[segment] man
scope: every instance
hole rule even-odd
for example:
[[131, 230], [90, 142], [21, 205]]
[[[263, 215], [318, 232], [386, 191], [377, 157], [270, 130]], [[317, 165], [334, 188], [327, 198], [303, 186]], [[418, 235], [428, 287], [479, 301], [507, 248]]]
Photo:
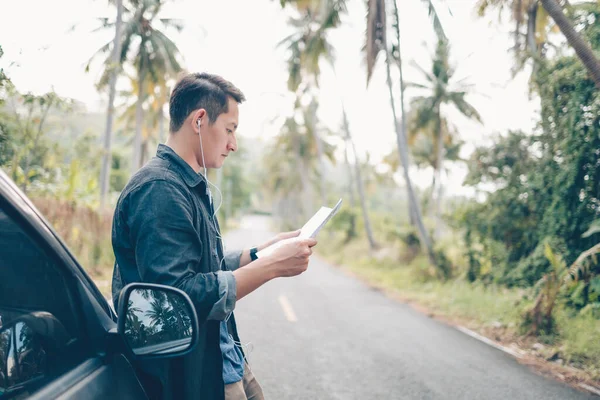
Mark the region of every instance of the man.
[[[113, 277], [113, 299], [117, 299], [123, 286], [132, 282], [158, 283], [177, 287], [188, 294], [195, 306], [201, 326], [199, 344], [190, 355], [167, 362], [145, 363], [144, 370], [160, 378], [162, 386], [159, 396], [165, 398], [225, 399], [263, 399], [262, 390], [245, 362], [232, 312], [236, 302], [271, 279], [297, 275], [306, 270], [315, 239], [291, 239], [300, 232], [283, 233], [259, 247], [235, 253], [224, 254], [210, 190], [210, 184], [200, 172], [209, 168], [220, 168], [230, 153], [237, 150], [236, 131], [238, 124], [238, 104], [246, 100], [241, 91], [219, 76], [202, 73], [185, 75], [174, 87], [170, 100], [170, 131], [166, 145], [159, 145], [156, 156], [133, 176], [122, 192], [117, 204], [113, 220], [112, 241], [116, 259]], [[256, 259], [256, 251], [287, 238], [271, 255]]]

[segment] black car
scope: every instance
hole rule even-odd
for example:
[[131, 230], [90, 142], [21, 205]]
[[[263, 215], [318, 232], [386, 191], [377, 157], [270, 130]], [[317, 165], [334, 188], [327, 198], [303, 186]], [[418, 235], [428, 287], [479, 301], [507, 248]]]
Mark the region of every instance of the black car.
[[125, 398], [132, 399], [147, 398], [156, 383], [139, 369], [139, 365], [147, 360], [180, 356], [190, 351], [197, 342], [198, 322], [194, 308], [188, 296], [180, 290], [162, 285], [132, 284], [122, 289], [118, 301], [118, 317], [93, 282], [48, 223], [6, 174], [0, 170], [0, 400], [30, 397], [36, 399], [68, 398], [107, 399]]

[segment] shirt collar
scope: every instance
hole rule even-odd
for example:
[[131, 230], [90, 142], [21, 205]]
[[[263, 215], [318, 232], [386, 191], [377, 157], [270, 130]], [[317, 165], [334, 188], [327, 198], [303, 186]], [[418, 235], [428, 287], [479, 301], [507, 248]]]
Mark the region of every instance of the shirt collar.
[[168, 146], [163, 144], [159, 144], [156, 156], [170, 162], [182, 177], [187, 185], [191, 187], [197, 186], [200, 184], [207, 185], [205, 177], [201, 174], [194, 171], [189, 164], [182, 159], [173, 149]]

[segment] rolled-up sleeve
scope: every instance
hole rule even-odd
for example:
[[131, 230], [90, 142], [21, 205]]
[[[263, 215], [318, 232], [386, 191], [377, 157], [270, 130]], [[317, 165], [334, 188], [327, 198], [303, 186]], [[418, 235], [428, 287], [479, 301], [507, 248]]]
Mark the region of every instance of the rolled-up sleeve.
[[225, 260], [226, 269], [230, 271], [234, 271], [238, 269], [240, 266], [240, 258], [241, 260], [242, 251], [226, 251], [224, 256]]
[[208, 316], [208, 320], [223, 320], [234, 310], [236, 302], [236, 281], [232, 271], [218, 271], [217, 274], [219, 286], [219, 299], [212, 308]]
[[[162, 284], [179, 288], [187, 294], [194, 304], [198, 315], [199, 323], [205, 321], [218, 302], [222, 300], [221, 294], [225, 293], [225, 305], [223, 311], [228, 309], [231, 286], [236, 284], [229, 283], [229, 278], [219, 279], [220, 272], [199, 273], [199, 263], [203, 262], [202, 255], [203, 244], [193, 222], [194, 215], [193, 202], [186, 192], [176, 184], [160, 180], [147, 183], [129, 194], [127, 220], [131, 242], [134, 247], [135, 259], [139, 274], [143, 282]], [[235, 298], [235, 286], [232, 292]]]

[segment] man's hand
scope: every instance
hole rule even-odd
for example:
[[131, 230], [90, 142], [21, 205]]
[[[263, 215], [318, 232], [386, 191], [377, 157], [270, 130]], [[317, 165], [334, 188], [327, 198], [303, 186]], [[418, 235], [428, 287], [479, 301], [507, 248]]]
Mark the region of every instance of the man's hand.
[[300, 234], [300, 230], [294, 230], [296, 231], [283, 232], [278, 234], [272, 238], [268, 241], [259, 246], [257, 246], [258, 251], [260, 251], [270, 246], [283, 240], [296, 237]]
[[272, 265], [276, 276], [281, 277], [289, 277], [298, 275], [305, 271], [308, 266], [309, 258], [312, 254], [312, 248], [317, 244], [317, 240], [311, 238], [303, 239], [297, 238], [296, 235], [286, 239], [282, 239], [275, 250], [271, 254], [266, 257]]
[[273, 252], [267, 256], [261, 257], [257, 260], [251, 263], [246, 267], [237, 269], [233, 273], [236, 280], [236, 298], [239, 300], [259, 287], [270, 280], [279, 277], [289, 277], [298, 275], [307, 270], [310, 255], [312, 254], [312, 247], [318, 243], [315, 239], [303, 239], [295, 237], [297, 235], [279, 240]]
[[[261, 245], [256, 247], [258, 251], [264, 250], [266, 248], [272, 245], [288, 239], [297, 237], [300, 233], [300, 229], [295, 231], [285, 232], [280, 233]], [[239, 268], [244, 267], [252, 262], [250, 255], [250, 250], [246, 248], [242, 253], [239, 264]], [[232, 269], [237, 269], [236, 267]]]

